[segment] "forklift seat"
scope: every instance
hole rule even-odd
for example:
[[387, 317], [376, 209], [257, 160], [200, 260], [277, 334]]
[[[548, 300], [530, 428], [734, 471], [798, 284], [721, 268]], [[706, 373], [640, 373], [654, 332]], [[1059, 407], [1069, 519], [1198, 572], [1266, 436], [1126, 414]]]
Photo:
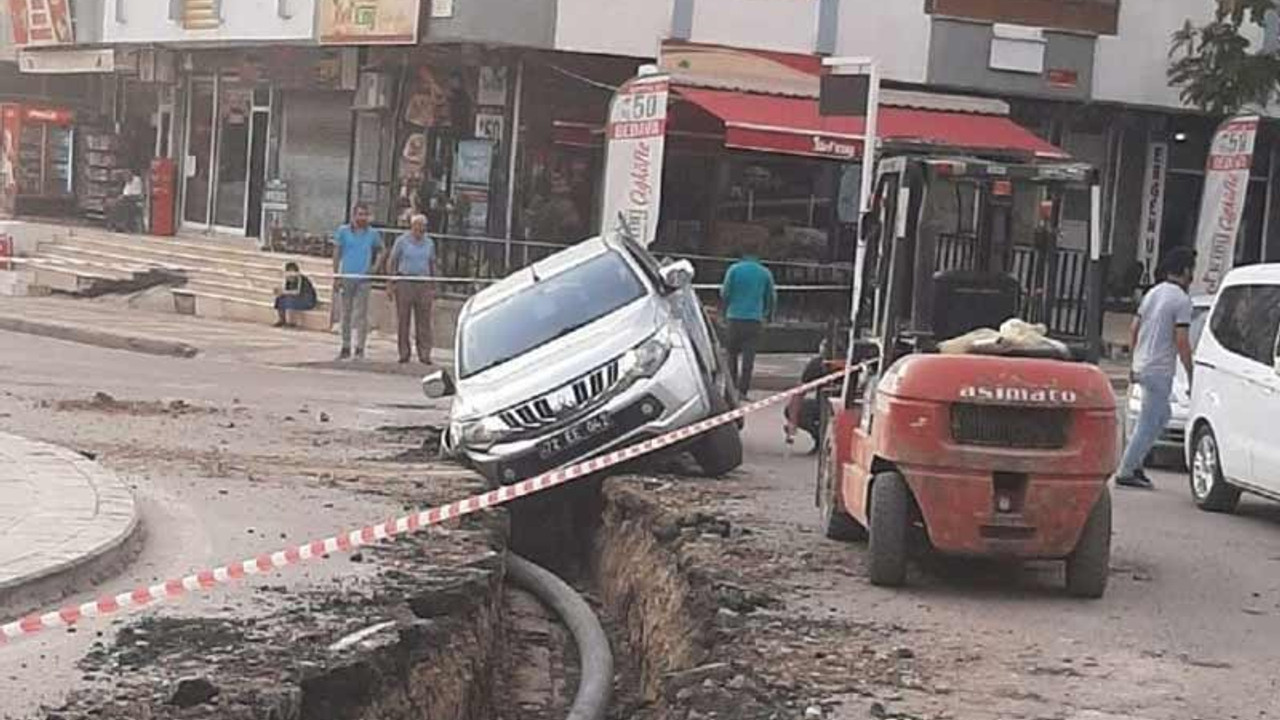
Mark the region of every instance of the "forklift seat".
[[933, 281], [932, 327], [934, 338], [939, 342], [951, 339], [981, 328], [997, 329], [1007, 320], [1017, 316], [1021, 291], [1018, 280], [1008, 274], [983, 272], [971, 270], [949, 270], [935, 274]]

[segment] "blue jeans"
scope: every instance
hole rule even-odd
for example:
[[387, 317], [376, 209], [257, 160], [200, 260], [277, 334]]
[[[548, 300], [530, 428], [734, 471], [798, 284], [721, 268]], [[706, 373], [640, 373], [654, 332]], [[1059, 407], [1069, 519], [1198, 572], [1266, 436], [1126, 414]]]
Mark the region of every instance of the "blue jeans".
[[1133, 475], [1143, 464], [1146, 457], [1165, 428], [1171, 416], [1170, 400], [1174, 380], [1172, 376], [1166, 377], [1139, 377], [1136, 381], [1143, 391], [1141, 405], [1136, 425], [1130, 437], [1119, 471], [1119, 476], [1126, 477]]

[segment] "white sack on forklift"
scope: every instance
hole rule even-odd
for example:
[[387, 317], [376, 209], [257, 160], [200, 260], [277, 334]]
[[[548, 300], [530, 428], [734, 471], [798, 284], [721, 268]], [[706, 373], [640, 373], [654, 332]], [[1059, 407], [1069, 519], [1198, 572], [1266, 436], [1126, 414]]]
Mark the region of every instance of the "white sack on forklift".
[[958, 337], [940, 343], [938, 349], [943, 354], [1014, 355], [1024, 353], [1039, 356], [1057, 356], [1067, 360], [1071, 358], [1070, 350], [1066, 345], [1047, 336], [1047, 327], [1042, 324], [1033, 324], [1014, 318], [1004, 322], [998, 331], [988, 328], [980, 328]]

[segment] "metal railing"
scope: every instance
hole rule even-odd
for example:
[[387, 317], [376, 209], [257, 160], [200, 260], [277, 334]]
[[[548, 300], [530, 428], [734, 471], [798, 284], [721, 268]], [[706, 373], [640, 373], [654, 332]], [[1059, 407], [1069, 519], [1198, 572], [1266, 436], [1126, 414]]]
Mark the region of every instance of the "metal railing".
[[[1047, 254], [1032, 246], [1014, 245], [1007, 270], [1018, 282], [1022, 291], [1021, 316], [1029, 322], [1044, 323], [1052, 335], [1071, 338], [1082, 338], [1088, 335], [1089, 258], [1086, 251], [1059, 248]], [[977, 239], [972, 235], [943, 233], [938, 238], [936, 257], [936, 271], [976, 269], [978, 260]]]
[[[775, 319], [780, 322], [824, 325], [832, 317], [848, 317], [852, 272], [850, 265], [835, 263], [827, 264], [774, 260], [761, 260], [772, 273], [780, 290]], [[431, 233], [436, 245], [438, 272], [442, 276], [496, 280], [569, 247], [567, 243], [473, 237]], [[718, 305], [718, 289], [728, 269], [738, 259], [685, 253], [663, 253], [660, 248], [653, 251], [660, 259], [687, 260], [693, 264], [700, 298], [709, 306]], [[396, 228], [378, 228], [388, 243], [405, 230]], [[480, 289], [478, 282], [474, 288], [456, 288], [469, 293]]]

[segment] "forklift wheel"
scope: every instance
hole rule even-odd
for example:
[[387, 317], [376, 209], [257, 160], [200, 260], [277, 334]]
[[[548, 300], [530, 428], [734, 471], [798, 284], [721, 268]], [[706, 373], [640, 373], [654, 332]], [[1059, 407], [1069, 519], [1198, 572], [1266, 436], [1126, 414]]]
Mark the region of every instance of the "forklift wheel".
[[830, 539], [840, 541], [861, 541], [867, 538], [866, 530], [844, 510], [838, 496], [838, 485], [836, 481], [834, 437], [829, 422], [822, 429], [821, 449], [818, 460], [818, 503], [824, 536]]
[[901, 474], [892, 471], [879, 473], [875, 476], [871, 494], [870, 513], [870, 582], [879, 586], [897, 587], [905, 583], [906, 577], [911, 524], [911, 510], [912, 502], [910, 490]]
[[1068, 593], [1075, 597], [1095, 599], [1103, 596], [1109, 579], [1112, 524], [1112, 508], [1109, 490], [1104, 489], [1090, 514], [1075, 550], [1066, 562], [1066, 582]]

